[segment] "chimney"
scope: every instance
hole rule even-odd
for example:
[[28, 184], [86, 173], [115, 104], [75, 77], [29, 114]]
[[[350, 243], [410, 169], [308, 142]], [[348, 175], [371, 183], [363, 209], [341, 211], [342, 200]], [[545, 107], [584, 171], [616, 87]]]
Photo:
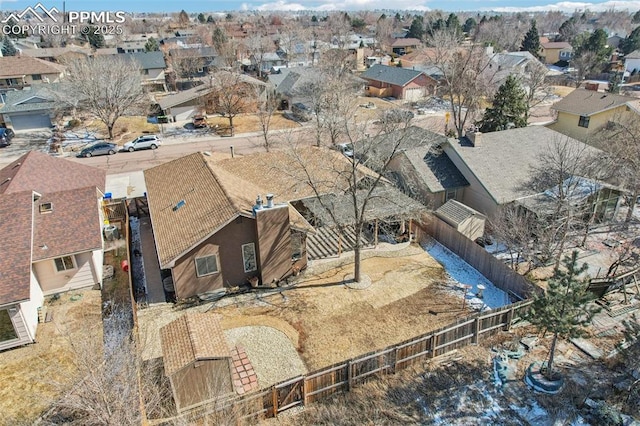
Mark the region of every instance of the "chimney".
[[263, 201], [260, 195], [258, 195], [256, 201], [255, 210], [261, 210], [263, 207]]
[[274, 204], [273, 201], [274, 195], [272, 194], [268, 194], [266, 195], [267, 203], [266, 207], [269, 208], [273, 208]]
[[472, 146], [476, 147], [480, 146], [481, 138], [482, 133], [480, 132], [476, 126], [472, 126], [472, 128], [468, 129], [465, 133], [466, 138], [469, 140], [472, 145]]

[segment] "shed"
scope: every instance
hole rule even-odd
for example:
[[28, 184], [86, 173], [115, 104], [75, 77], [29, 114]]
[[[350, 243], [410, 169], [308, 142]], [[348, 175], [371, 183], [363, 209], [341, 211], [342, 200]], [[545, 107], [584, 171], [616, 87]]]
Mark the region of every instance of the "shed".
[[188, 313], [163, 327], [160, 331], [165, 373], [169, 377], [176, 406], [179, 412], [195, 404], [230, 394], [233, 390], [231, 378], [232, 371], [231, 352], [226, 341], [220, 321], [221, 315], [207, 313]]
[[486, 217], [477, 211], [455, 200], [449, 200], [434, 212], [435, 215], [449, 225], [453, 227], [468, 238], [474, 240], [484, 235]]

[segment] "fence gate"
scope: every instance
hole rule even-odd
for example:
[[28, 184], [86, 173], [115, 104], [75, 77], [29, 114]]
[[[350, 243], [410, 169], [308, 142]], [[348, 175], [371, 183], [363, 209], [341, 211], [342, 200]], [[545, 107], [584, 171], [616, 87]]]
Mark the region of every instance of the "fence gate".
[[277, 417], [277, 413], [303, 403], [304, 401], [304, 377], [298, 377], [273, 387], [273, 412]]

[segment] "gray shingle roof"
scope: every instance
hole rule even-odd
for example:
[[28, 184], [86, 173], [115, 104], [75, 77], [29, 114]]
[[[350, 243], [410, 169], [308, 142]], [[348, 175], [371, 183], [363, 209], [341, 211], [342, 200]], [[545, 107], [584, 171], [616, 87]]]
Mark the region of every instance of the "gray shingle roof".
[[404, 154], [418, 175], [430, 191], [434, 193], [450, 189], [468, 186], [468, 182], [451, 160], [442, 150], [439, 146], [432, 145], [416, 148], [408, 151]]
[[446, 149], [453, 149], [452, 155], [457, 155], [466, 165], [471, 172], [479, 181], [496, 203], [505, 204], [520, 198], [532, 195], [538, 192], [526, 184], [530, 181], [533, 168], [542, 166], [541, 154], [548, 152], [554, 144], [566, 143], [575, 149], [595, 154], [601, 151], [572, 138], [561, 134], [543, 126], [531, 126], [527, 127], [481, 134], [481, 141], [478, 146], [473, 147], [465, 137], [460, 140], [450, 139]]
[[598, 92], [579, 88], [573, 91], [552, 106], [553, 110], [584, 116], [589, 116], [595, 114], [624, 105], [630, 102], [635, 103], [639, 102], [637, 98], [604, 92]]
[[146, 52], [128, 53], [118, 54], [117, 56], [125, 57], [125, 58], [136, 61], [142, 69], [166, 69], [166, 64], [163, 53], [160, 51], [155, 51], [153, 52]]
[[640, 49], [636, 50], [634, 50], [634, 51], [626, 55], [625, 54], [625, 59], [640, 59]]
[[50, 85], [33, 85], [29, 90], [11, 91], [6, 93], [5, 100], [5, 105], [0, 110], [0, 114], [4, 114], [22, 112], [50, 110], [54, 108], [55, 104], [53, 96], [50, 92], [56, 84]]
[[375, 64], [361, 75], [363, 79], [379, 81], [399, 86], [405, 86], [420, 75], [423, 72], [406, 68], [392, 67], [379, 64]]
[[458, 225], [468, 218], [476, 216], [484, 218], [484, 215], [469, 207], [455, 200], [449, 200], [435, 211], [435, 215], [452, 225]]

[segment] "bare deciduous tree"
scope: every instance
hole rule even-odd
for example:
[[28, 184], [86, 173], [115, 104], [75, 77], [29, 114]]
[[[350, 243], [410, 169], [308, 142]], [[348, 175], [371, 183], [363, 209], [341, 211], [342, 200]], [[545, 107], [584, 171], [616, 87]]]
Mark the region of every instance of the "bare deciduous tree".
[[263, 94], [262, 88], [255, 87], [255, 97], [257, 100], [257, 116], [260, 123], [261, 133], [264, 140], [264, 148], [268, 153], [272, 145], [270, 134], [271, 123], [273, 116], [277, 109], [278, 105], [278, 100], [275, 92], [269, 90]]
[[428, 54], [428, 64], [436, 67], [442, 75], [442, 93], [444, 98], [450, 102], [453, 121], [454, 126], [459, 137], [463, 137], [467, 121], [474, 119], [481, 106], [480, 101], [492, 92], [492, 82], [494, 74], [489, 69], [489, 57], [485, 55], [483, 47], [476, 45], [463, 47], [459, 46], [458, 35], [454, 32], [446, 29], [437, 31], [427, 38], [427, 42], [432, 48]]
[[254, 99], [254, 94], [249, 85], [243, 78], [241, 74], [233, 72], [221, 71], [213, 76], [212, 81], [213, 91], [211, 97], [215, 110], [229, 120], [229, 126], [232, 137], [235, 133], [233, 123], [234, 117], [241, 113], [246, 112]]
[[56, 92], [57, 99], [63, 103], [87, 112], [102, 122], [106, 126], [109, 138], [113, 139], [113, 130], [116, 122], [121, 116], [144, 113], [149, 104], [149, 100], [143, 92], [141, 84], [141, 76], [139, 66], [134, 62], [117, 57], [97, 56], [92, 58], [72, 60], [66, 63], [67, 69], [66, 81]]
[[527, 109], [526, 118], [528, 122], [532, 108], [536, 107], [548, 99], [552, 94], [547, 83], [545, 81], [548, 70], [545, 66], [537, 61], [530, 63], [523, 79], [523, 84], [526, 90], [526, 99]]

